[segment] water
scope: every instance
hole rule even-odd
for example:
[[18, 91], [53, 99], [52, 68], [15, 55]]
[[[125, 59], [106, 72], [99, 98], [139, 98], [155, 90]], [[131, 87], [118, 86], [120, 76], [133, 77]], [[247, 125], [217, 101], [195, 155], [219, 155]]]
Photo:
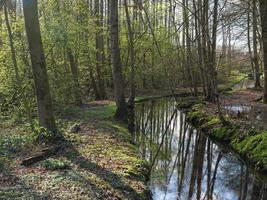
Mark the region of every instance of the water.
[[266, 184], [266, 178], [254, 175], [248, 167], [228, 151], [220, 147], [207, 138], [205, 135], [194, 128], [185, 120], [185, 114], [179, 111], [175, 112], [175, 102], [167, 98], [162, 99], [153, 100], [137, 104], [136, 109], [136, 129], [135, 140], [138, 144], [144, 158], [151, 163], [154, 161], [154, 166], [152, 171], [149, 185], [152, 193], [153, 200], [176, 200], [197, 199], [230, 200], [262, 200], [267, 199]]
[[247, 79], [245, 79], [238, 83], [233, 86], [233, 89], [236, 90], [246, 89], [253, 88], [255, 85], [255, 80], [251, 80], [246, 78]]
[[224, 110], [225, 109], [233, 114], [238, 115], [240, 115], [240, 117], [244, 117], [251, 120], [253, 122], [259, 121], [265, 123], [267, 123], [267, 108], [263, 105], [228, 105], [224, 106]]
[[227, 106], [224, 106], [225, 109], [230, 111], [236, 114], [241, 113], [249, 113], [251, 110], [251, 106], [239, 105], [231, 105]]

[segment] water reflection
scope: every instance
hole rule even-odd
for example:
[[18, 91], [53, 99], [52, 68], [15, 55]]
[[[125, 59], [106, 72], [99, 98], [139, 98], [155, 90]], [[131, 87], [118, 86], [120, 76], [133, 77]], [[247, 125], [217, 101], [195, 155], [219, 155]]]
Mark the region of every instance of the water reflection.
[[253, 81], [255, 80], [245, 79], [240, 82], [234, 85], [233, 88], [235, 90], [247, 89], [252, 88], [255, 86], [255, 81]]
[[259, 121], [265, 123], [267, 122], [267, 110], [265, 106], [255, 104], [257, 105], [228, 105], [224, 106], [224, 110], [225, 109], [231, 113], [236, 115], [239, 117], [241, 117], [252, 120], [250, 121], [252, 122], [257, 122]]
[[144, 158], [153, 163], [154, 161], [154, 166], [151, 174], [150, 187], [154, 200], [165, 200], [179, 199], [184, 200], [189, 199], [206, 200], [261, 200], [266, 199], [266, 183], [252, 174], [246, 166], [239, 161], [230, 153], [223, 150], [186, 122], [184, 114], [176, 110], [174, 101], [167, 99], [162, 99], [158, 100], [153, 100], [141, 103], [136, 105], [136, 129], [135, 140], [138, 144]]

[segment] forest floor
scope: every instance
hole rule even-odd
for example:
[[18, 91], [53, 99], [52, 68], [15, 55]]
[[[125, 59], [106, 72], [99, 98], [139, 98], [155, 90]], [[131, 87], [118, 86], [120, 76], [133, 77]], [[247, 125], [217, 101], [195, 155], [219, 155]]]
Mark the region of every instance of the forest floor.
[[148, 169], [148, 164], [139, 157], [138, 149], [131, 142], [131, 136], [124, 124], [119, 123], [113, 120], [113, 116], [115, 111], [115, 104], [110, 101], [102, 101], [100, 102], [93, 102], [86, 104], [80, 108], [70, 109], [67, 114], [62, 116], [62, 119], [57, 122], [61, 127], [68, 145], [53, 156], [27, 167], [21, 165], [21, 161], [28, 156], [38, 151], [40, 147], [32, 142], [32, 136], [26, 128], [17, 126], [6, 129], [0, 129], [1, 134], [0, 147], [0, 199], [25, 199], [29, 200], [34, 199], [38, 200], [43, 199], [58, 199], [62, 200], [77, 199], [111, 199], [148, 199], [149, 191], [146, 184]]

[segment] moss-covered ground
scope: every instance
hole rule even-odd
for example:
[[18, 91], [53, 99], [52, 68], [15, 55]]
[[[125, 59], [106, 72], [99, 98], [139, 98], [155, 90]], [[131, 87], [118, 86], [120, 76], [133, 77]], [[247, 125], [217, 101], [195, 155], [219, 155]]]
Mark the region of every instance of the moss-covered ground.
[[206, 102], [199, 103], [199, 101], [191, 102], [187, 105], [186, 102], [179, 104], [187, 108], [187, 117], [189, 121], [199, 128], [206, 134], [211, 138], [231, 148], [235, 152], [239, 154], [241, 158], [248, 162], [254, 169], [262, 173], [267, 174], [267, 130], [257, 129], [259, 128], [252, 127], [247, 123], [237, 120], [228, 115], [224, 115], [223, 123], [218, 116], [218, 114], [214, 114], [207, 112], [206, 106]]
[[[34, 135], [24, 125], [6, 126], [1, 126], [0, 153], [0, 199], [20, 199], [24, 200], [37, 199], [59, 199], [74, 200], [79, 199], [83, 200], [92, 199], [148, 199], [149, 192], [146, 184], [147, 176], [147, 163], [139, 158], [139, 154], [137, 149], [131, 142], [131, 136], [124, 124], [119, 123], [113, 120], [113, 116], [115, 111], [115, 105], [111, 102], [85, 106], [81, 108], [72, 108], [67, 111], [62, 116], [58, 123], [63, 133], [67, 143], [66, 147], [54, 155], [29, 167], [25, 167], [20, 165], [22, 159], [31, 154], [40, 147], [33, 142]], [[72, 129], [77, 125], [78, 129]]]

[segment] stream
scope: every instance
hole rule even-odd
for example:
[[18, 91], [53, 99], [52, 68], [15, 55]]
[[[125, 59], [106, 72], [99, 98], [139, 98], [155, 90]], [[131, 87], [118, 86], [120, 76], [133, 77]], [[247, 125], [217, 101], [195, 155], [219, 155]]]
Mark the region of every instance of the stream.
[[135, 141], [138, 145], [143, 157], [150, 163], [154, 163], [151, 173], [149, 185], [152, 195], [152, 200], [185, 200], [189, 199], [204, 200], [263, 200], [267, 199], [267, 185], [266, 178], [260, 175], [256, 175], [252, 170], [226, 149], [214, 143], [202, 133], [193, 127], [186, 121], [186, 117], [184, 113], [175, 109], [175, 100], [172, 98], [161, 98], [163, 99], [150, 100], [136, 104], [135, 120], [136, 124]]

